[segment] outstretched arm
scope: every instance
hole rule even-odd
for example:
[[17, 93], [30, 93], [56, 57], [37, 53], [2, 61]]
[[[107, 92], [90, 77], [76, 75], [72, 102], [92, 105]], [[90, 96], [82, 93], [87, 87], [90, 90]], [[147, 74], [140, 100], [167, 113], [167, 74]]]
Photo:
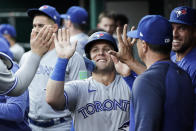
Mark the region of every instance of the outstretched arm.
[[14, 83], [13, 83], [11, 88], [13, 89], [6, 93], [11, 96], [16, 96], [20, 95], [26, 90], [33, 78], [37, 69], [41, 58], [44, 54], [46, 52], [47, 52], [50, 46], [53, 41], [52, 32], [51, 26], [47, 25], [45, 25], [36, 36], [36, 32], [33, 30], [32, 30], [30, 43], [31, 47], [31, 51], [26, 61], [16, 73], [15, 76], [12, 73], [12, 77], [15, 77]]
[[66, 67], [68, 63], [69, 58], [73, 55], [76, 49], [76, 43], [72, 44], [70, 42], [70, 34], [68, 30], [65, 30], [64, 28], [58, 30], [58, 35], [57, 37], [54, 33], [55, 39], [54, 38], [55, 44], [55, 46], [58, 58], [54, 69], [50, 78], [47, 84], [46, 96], [46, 100], [48, 104], [52, 106], [54, 109], [59, 110], [63, 110], [65, 107], [65, 103], [66, 99], [64, 95], [64, 83]]

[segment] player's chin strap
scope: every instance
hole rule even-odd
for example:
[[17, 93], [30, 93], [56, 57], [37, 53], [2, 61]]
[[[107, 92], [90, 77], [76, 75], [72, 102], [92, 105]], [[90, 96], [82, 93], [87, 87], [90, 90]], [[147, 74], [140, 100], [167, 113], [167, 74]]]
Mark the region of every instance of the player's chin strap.
[[9, 56], [2, 52], [0, 52], [0, 59], [2, 60], [9, 70], [13, 67], [13, 62], [11, 58]]
[[93, 61], [89, 59], [85, 56], [83, 56], [83, 57], [85, 64], [86, 67], [88, 71], [93, 72], [94, 71], [96, 66], [94, 61]]

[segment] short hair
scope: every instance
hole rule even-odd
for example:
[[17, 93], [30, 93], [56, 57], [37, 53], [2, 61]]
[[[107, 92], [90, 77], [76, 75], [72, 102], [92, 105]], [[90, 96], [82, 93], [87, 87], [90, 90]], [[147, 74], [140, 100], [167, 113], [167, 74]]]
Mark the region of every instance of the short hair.
[[80, 29], [78, 30], [85, 31], [87, 27], [87, 25], [86, 24], [82, 24], [72, 23], [75, 29]]
[[98, 18], [98, 22], [101, 22], [102, 19], [106, 17], [107, 18], [113, 19], [115, 22], [115, 13], [111, 11], [105, 11], [101, 13], [100, 13]]
[[167, 44], [151, 44], [147, 43], [147, 44], [152, 51], [165, 55], [169, 55], [171, 51], [172, 47], [172, 43], [171, 42]]
[[92, 29], [88, 32], [88, 36], [90, 36], [94, 33], [99, 31], [103, 31], [105, 30], [98, 28], [94, 28], [96, 29]]

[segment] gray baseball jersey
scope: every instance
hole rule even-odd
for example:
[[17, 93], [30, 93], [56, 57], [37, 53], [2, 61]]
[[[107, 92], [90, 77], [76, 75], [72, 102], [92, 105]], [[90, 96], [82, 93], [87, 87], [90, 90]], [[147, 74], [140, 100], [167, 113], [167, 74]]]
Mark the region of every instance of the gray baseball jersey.
[[64, 89], [65, 91], [66, 102], [66, 106], [65, 107], [69, 109], [72, 113], [74, 121], [74, 127], [76, 131], [117, 131], [120, 126], [124, 123], [129, 120], [129, 110], [130, 100], [131, 96], [130, 89], [121, 76], [117, 75], [116, 75], [115, 79], [110, 85], [106, 86], [99, 82], [98, 82], [91, 77], [85, 80], [72, 81], [66, 84]]
[[70, 37], [70, 42], [73, 43], [77, 41], [77, 45], [76, 50], [79, 54], [83, 56], [85, 54], [84, 49], [85, 44], [88, 40], [88, 35], [87, 35], [84, 33], [81, 33], [77, 34], [73, 36]]
[[13, 53], [14, 59], [16, 62], [19, 62], [21, 58], [25, 51], [23, 47], [20, 45], [16, 43], [14, 45], [10, 47], [10, 51]]
[[[67, 117], [67, 120], [70, 121], [70, 122], [67, 122], [67, 128], [64, 127], [64, 125], [62, 129], [62, 124], [56, 125], [56, 130], [60, 131], [63, 130], [65, 131], [70, 130], [71, 122], [71, 113], [67, 110], [61, 111], [56, 111], [52, 109], [50, 105], [48, 105], [45, 99], [46, 97], [46, 86], [54, 67], [57, 59], [57, 57], [55, 49], [53, 49], [45, 54], [42, 58], [40, 62], [40, 64], [36, 73], [29, 87], [29, 94], [30, 104], [29, 117], [36, 120], [44, 120], [62, 117]], [[66, 82], [69, 81], [73, 80], [86, 78], [86, 68], [83, 60], [81, 56], [77, 53], [75, 53], [71, 58], [67, 66], [66, 73]], [[21, 60], [21, 65], [24, 60], [25, 62], [25, 58], [28, 54], [28, 52], [23, 55], [23, 56]], [[47, 129], [43, 129], [45, 130], [49, 129], [48, 127]]]
[[[6, 59], [1, 57], [0, 62], [0, 93], [1, 95], [5, 95], [9, 93], [9, 95], [13, 96], [17, 96], [22, 94], [27, 88], [33, 78], [34, 75], [39, 64], [41, 57], [36, 54], [30, 51], [29, 54], [28, 59], [20, 69], [14, 75], [9, 69], [8, 71], [9, 65], [6, 65], [10, 63], [8, 60], [7, 62]], [[4, 60], [4, 64], [3, 62]], [[30, 65], [32, 66], [29, 66]]]

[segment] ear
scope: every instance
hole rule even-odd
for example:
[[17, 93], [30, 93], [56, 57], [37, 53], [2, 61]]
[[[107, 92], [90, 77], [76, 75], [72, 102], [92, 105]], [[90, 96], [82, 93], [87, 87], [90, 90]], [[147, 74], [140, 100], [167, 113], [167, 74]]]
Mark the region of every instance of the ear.
[[142, 41], [142, 49], [143, 53], [146, 53], [147, 52], [149, 47], [148, 47], [147, 43], [143, 40]]

